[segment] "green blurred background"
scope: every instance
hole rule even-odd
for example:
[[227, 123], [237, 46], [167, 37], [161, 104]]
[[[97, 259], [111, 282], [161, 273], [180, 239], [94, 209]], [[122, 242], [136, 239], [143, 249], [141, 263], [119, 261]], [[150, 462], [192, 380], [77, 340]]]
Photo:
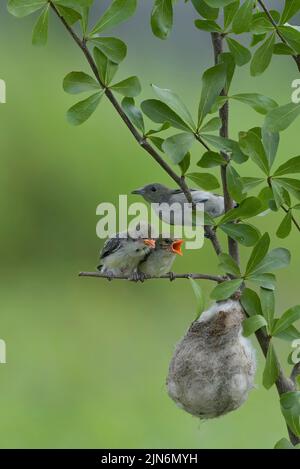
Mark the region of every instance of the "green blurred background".
[[[33, 16], [20, 20], [9, 16], [1, 1], [0, 56], [0, 77], [7, 82], [7, 105], [0, 105], [1, 132], [0, 143], [1, 160], [0, 175], [1, 236], [0, 336], [7, 343], [7, 365], [0, 365], [0, 447], [5, 448], [91, 447], [108, 448], [255, 448], [270, 447], [286, 433], [275, 390], [267, 392], [261, 385], [263, 360], [258, 349], [257, 387], [241, 409], [222, 418], [204, 423], [178, 409], [168, 397], [164, 385], [170, 359], [175, 345], [195, 316], [195, 300], [188, 281], [152, 281], [142, 285], [77, 277], [79, 270], [94, 270], [102, 241], [96, 238], [96, 206], [103, 201], [117, 202], [118, 194], [126, 193], [143, 184], [158, 181], [171, 185], [171, 181], [136, 144], [110, 105], [104, 99], [94, 116], [83, 126], [74, 129], [66, 123], [65, 112], [76, 100], [62, 92], [62, 78], [72, 70], [88, 70], [81, 55], [55, 18], [51, 18], [50, 39], [47, 48], [33, 48], [30, 42]], [[153, 37], [149, 28], [150, 1], [141, 0], [137, 16], [112, 32], [126, 41], [129, 47], [128, 56], [118, 75], [120, 79], [133, 74], [140, 76], [143, 86], [142, 98], [152, 97], [150, 82], [176, 90], [195, 114], [199, 98], [201, 73], [212, 63], [209, 36], [194, 29], [193, 20], [196, 16], [191, 7], [180, 2], [176, 8], [175, 27], [170, 40], [163, 42]], [[290, 102], [291, 82], [298, 76], [293, 62], [285, 57], [275, 58], [272, 65], [261, 78], [249, 78], [248, 66], [238, 70], [233, 87], [234, 92], [261, 92], [273, 97], [281, 104]], [[291, 269], [279, 273], [278, 314], [286, 307], [299, 303], [299, 236], [294, 231], [288, 241], [277, 240], [274, 233], [280, 221], [276, 214], [257, 220], [257, 226], [273, 233], [273, 246], [288, 246], [293, 252]], [[203, 250], [186, 252], [176, 265], [176, 271], [216, 272], [217, 264], [210, 245], [206, 243]], [[238, 131], [262, 123], [262, 116], [235, 102], [231, 112], [231, 136], [236, 137]], [[299, 120], [282, 135], [279, 160], [297, 155], [299, 143]], [[285, 363], [289, 349], [286, 344], [278, 342]], [[246, 163], [242, 173], [255, 175], [256, 169]], [[195, 147], [193, 152], [194, 162], [198, 161], [203, 149]], [[208, 304], [211, 285], [203, 282]], [[97, 2], [101, 12], [108, 2]]]

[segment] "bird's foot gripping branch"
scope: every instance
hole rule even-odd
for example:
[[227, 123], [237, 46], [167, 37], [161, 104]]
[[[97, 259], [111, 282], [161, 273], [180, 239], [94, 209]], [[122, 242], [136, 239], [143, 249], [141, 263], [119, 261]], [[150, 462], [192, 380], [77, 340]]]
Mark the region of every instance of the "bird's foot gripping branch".
[[[293, 448], [300, 443], [300, 393], [298, 389], [299, 364], [290, 356], [283, 367], [275, 349], [274, 337], [291, 342], [300, 338], [295, 322], [300, 319], [300, 306], [294, 306], [276, 315], [275, 296], [280, 294], [274, 271], [289, 266], [290, 252], [280, 247], [269, 251], [271, 237], [287, 238], [293, 230], [300, 230], [296, 215], [300, 208], [300, 182], [296, 175], [300, 173], [300, 156], [288, 157], [282, 148], [285, 161], [279, 165], [276, 160], [279, 152], [280, 134], [300, 115], [300, 105], [292, 102], [280, 106], [273, 98], [256, 93], [256, 86], [237, 94], [231, 91], [240, 68], [249, 63], [252, 78], [266, 72], [274, 55], [280, 55], [285, 64], [290, 58], [300, 71], [300, 34], [298, 26], [291, 25], [300, 9], [299, 1], [286, 0], [277, 12], [272, 2], [251, 0], [189, 0], [180, 8], [191, 8], [196, 16], [195, 25], [199, 32], [199, 44], [205, 34], [211, 35], [214, 64], [203, 73], [201, 90], [194, 90], [199, 97], [198, 115], [194, 117], [182, 99], [170, 90], [152, 84], [153, 95], [139, 104], [135, 101], [142, 89], [137, 76], [115, 78], [128, 49], [122, 39], [106, 36], [110, 29], [129, 19], [136, 12], [137, 0], [113, 0], [99, 18], [95, 18], [93, 11], [94, 0], [63, 0], [49, 1], [9, 0], [8, 11], [18, 17], [39, 13], [33, 31], [33, 43], [41, 45], [47, 42], [49, 14], [54, 14], [87, 60], [86, 70], [72, 71], [63, 79], [64, 90], [73, 96], [86, 91], [89, 96], [73, 105], [67, 113], [68, 122], [79, 126], [95, 113], [103, 98], [107, 98], [142, 150], [146, 152], [176, 184], [181, 195], [195, 208], [194, 191], [189, 188], [187, 180], [207, 193], [221, 188], [225, 211], [212, 218], [207, 203], [205, 225], [206, 234], [218, 258], [220, 273], [212, 276], [201, 274], [178, 276], [190, 278], [198, 300], [198, 319], [191, 327], [183, 340], [190, 354], [199, 350], [201, 359], [192, 365], [199, 378], [203, 375], [203, 357], [212, 349], [211, 357], [216, 357], [216, 350], [226, 349], [231, 341], [234, 352], [243, 351], [247, 363], [238, 362], [243, 353], [235, 353], [235, 362], [242, 371], [238, 377], [230, 374], [223, 354], [217, 356], [222, 365], [214, 360], [209, 360], [211, 373], [216, 372], [216, 380], [199, 387], [193, 385], [189, 396], [185, 395], [182, 375], [178, 371], [190, 357], [176, 352], [171, 363], [168, 386], [170, 396], [188, 411], [203, 418], [216, 416], [238, 407], [245, 400], [252, 385], [255, 366], [250, 348], [245, 345], [244, 338], [255, 334], [266, 360], [262, 384], [268, 389], [275, 385], [278, 391], [280, 408], [287, 425], [289, 440], [283, 437], [275, 446], [279, 448]], [[153, 32], [158, 39], [166, 40], [172, 29], [174, 13], [179, 6], [174, 0], [154, 0], [150, 24]], [[229, 104], [235, 111], [235, 103], [250, 107], [263, 117], [263, 124], [248, 129], [240, 128], [237, 140], [229, 137]], [[124, 250], [128, 272], [134, 263], [123, 245], [111, 240], [102, 253], [102, 272], [81, 274], [100, 277], [107, 276]], [[210, 296], [222, 305], [204, 313], [202, 289], [194, 279], [208, 279], [218, 282]], [[260, 233], [257, 215], [268, 211], [279, 218], [277, 232]], [[146, 255], [144, 270], [154, 271], [164, 251], [141, 244], [138, 248]], [[211, 402], [204, 392], [222, 379], [225, 383], [219, 401]], [[249, 251], [245, 265], [240, 264], [239, 250]], [[248, 161], [255, 171], [255, 177], [250, 177], [243, 164]], [[145, 278], [167, 278], [169, 274], [156, 275], [145, 273]], [[220, 234], [228, 238], [227, 249], [220, 241]], [[229, 299], [239, 291], [239, 303]], [[203, 328], [208, 330], [207, 342], [203, 341]], [[219, 168], [219, 179], [210, 169]], [[126, 275], [115, 274], [115, 278], [130, 278]], [[291, 366], [291, 378], [284, 370]], [[227, 409], [223, 405], [227, 398], [230, 403]]]

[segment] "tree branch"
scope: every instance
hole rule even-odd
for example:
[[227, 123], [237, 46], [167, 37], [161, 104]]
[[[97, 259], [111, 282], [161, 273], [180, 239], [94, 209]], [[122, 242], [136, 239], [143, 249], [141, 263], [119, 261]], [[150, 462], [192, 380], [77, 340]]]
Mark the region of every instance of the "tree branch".
[[[227, 178], [227, 165], [221, 165], [221, 177], [224, 197], [225, 213], [233, 208], [233, 201], [231, 197], [228, 189]], [[228, 100], [221, 108], [219, 111], [219, 114], [222, 124], [220, 131], [220, 136], [224, 138], [228, 138], [229, 132], [228, 128], [229, 122], [229, 105]], [[223, 38], [221, 34], [217, 33], [211, 33], [212, 40], [214, 52], [214, 58], [215, 64], [218, 64], [220, 55], [223, 51]], [[239, 262], [239, 256], [238, 243], [234, 240], [228, 236], [228, 245], [229, 253], [238, 264]], [[225, 152], [221, 152], [224, 159], [228, 162], [228, 157]], [[221, 96], [226, 96], [226, 89], [224, 88], [221, 93]]]
[[[180, 177], [166, 162], [150, 143], [146, 139], [144, 136], [139, 133], [121, 107], [110, 89], [105, 86], [100, 77], [97, 66], [88, 48], [84, 39], [82, 41], [80, 38], [59, 12], [51, 0], [50, 5], [53, 10], [85, 56], [92, 70], [97, 81], [104, 90], [105, 94], [137, 142], [164, 170], [175, 182], [180, 187], [184, 193], [188, 202], [192, 204], [193, 210], [196, 207], [194, 203], [189, 189], [184, 178]], [[211, 242], [214, 249], [218, 256], [221, 252], [221, 247], [214, 230], [209, 227], [204, 227], [207, 237]]]
[[[208, 274], [192, 273], [176, 274], [172, 272], [170, 274], [166, 274], [161, 276], [145, 276], [144, 280], [163, 279], [167, 279], [172, 281], [176, 279], [194, 279], [207, 280], [215, 282], [220, 283], [226, 280], [226, 277], [212, 275]], [[118, 280], [133, 280], [126, 276], [111, 276], [107, 274], [99, 272], [80, 272], [78, 277], [84, 277], [105, 278], [111, 280], [117, 279]]]
[[[273, 26], [278, 36], [284, 44], [288, 45], [287, 41], [286, 40], [279, 30], [277, 25], [269, 11], [262, 0], [258, 0], [258, 2], [261, 7], [265, 13], [268, 19]], [[292, 56], [297, 66], [299, 73], [300, 71], [300, 55], [294, 55]]]

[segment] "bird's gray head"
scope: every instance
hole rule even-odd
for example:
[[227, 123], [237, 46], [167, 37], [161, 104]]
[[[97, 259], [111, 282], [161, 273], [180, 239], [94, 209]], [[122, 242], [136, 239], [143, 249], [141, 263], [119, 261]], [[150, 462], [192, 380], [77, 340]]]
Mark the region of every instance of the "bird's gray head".
[[169, 197], [169, 195], [172, 191], [172, 190], [161, 184], [157, 183], [153, 183], [144, 186], [140, 188], [133, 191], [132, 190], [132, 194], [137, 194], [143, 196], [145, 200], [151, 203], [156, 203], [167, 202]]

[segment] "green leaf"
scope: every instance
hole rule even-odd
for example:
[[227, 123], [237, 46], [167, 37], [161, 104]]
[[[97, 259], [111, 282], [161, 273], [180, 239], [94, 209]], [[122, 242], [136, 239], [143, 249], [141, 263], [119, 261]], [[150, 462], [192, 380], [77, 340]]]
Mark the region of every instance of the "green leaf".
[[202, 123], [204, 118], [210, 111], [217, 98], [220, 94], [225, 85], [226, 79], [226, 68], [224, 64], [218, 64], [211, 68], [207, 69], [204, 73], [202, 77], [202, 89], [199, 106], [198, 115], [198, 129]]
[[34, 12], [38, 10], [47, 4], [47, 0], [9, 0], [7, 8], [9, 13], [10, 13], [15, 16], [19, 17], [23, 17], [29, 15]]
[[95, 111], [103, 95], [103, 92], [99, 92], [94, 94], [88, 98], [76, 104], [70, 108], [67, 114], [67, 118], [70, 124], [75, 125], [79, 125], [85, 122]]
[[240, 136], [239, 141], [240, 147], [245, 154], [250, 157], [255, 164], [267, 175], [269, 175], [269, 163], [267, 158], [266, 153], [261, 140], [254, 129], [252, 129], [247, 132], [240, 132]]
[[[236, 65], [234, 57], [230, 52], [224, 52], [219, 55], [219, 63], [223, 63], [225, 65], [226, 69], [226, 81], [224, 89], [227, 94], [228, 94], [234, 74]], [[223, 98], [228, 99], [228, 96], [219, 96], [221, 97], [217, 98], [216, 105], [220, 99]], [[211, 113], [214, 108], [214, 105], [211, 111]]]
[[291, 391], [293, 392], [288, 392], [281, 395], [280, 399], [281, 409], [283, 415], [290, 429], [295, 435], [300, 436], [300, 391]]
[[270, 389], [272, 386], [276, 381], [279, 375], [279, 366], [272, 343], [270, 342], [267, 354], [265, 366], [263, 374], [263, 384], [266, 389]]
[[222, 125], [222, 122], [220, 118], [219, 117], [215, 117], [211, 119], [206, 123], [201, 128], [199, 132], [211, 132], [217, 130], [219, 130]]
[[188, 170], [190, 166], [191, 158], [190, 153], [187, 153], [183, 159], [179, 164], [179, 165], [181, 169], [181, 175], [184, 176]]
[[39, 17], [34, 27], [32, 37], [32, 44], [42, 46], [46, 44], [47, 42], [48, 36], [49, 14], [49, 4], [48, 4]]
[[272, 166], [276, 156], [279, 144], [280, 138], [280, 137], [279, 133], [275, 133], [268, 130], [264, 127], [262, 129], [262, 141], [266, 154], [268, 162], [268, 163], [270, 170]]
[[266, 70], [269, 65], [271, 61], [274, 46], [275, 42], [275, 33], [272, 33], [256, 51], [253, 57], [251, 62], [250, 71], [252, 76], [256, 76], [262, 74]]
[[216, 189], [220, 187], [219, 183], [216, 177], [208, 173], [189, 173], [185, 176], [191, 180], [201, 188], [204, 190], [212, 190]]
[[281, 333], [283, 332], [300, 319], [300, 306], [296, 306], [289, 309], [277, 320], [275, 325], [272, 331], [272, 335], [276, 336]]
[[217, 19], [219, 12], [220, 11], [216, 8], [210, 8], [204, 0], [192, 0], [192, 3], [197, 12], [203, 17], [207, 19], [213, 20]]
[[278, 28], [281, 34], [291, 48], [298, 54], [300, 53], [300, 33], [296, 25], [296, 27], [289, 25], [291, 26], [281, 26]]
[[274, 274], [266, 273], [262, 274], [252, 274], [246, 279], [258, 285], [262, 288], [264, 288], [270, 290], [275, 290], [276, 284], [276, 278]]
[[251, 273], [257, 275], [271, 272], [277, 269], [286, 268], [290, 263], [290, 253], [287, 249], [283, 248], [278, 248], [269, 252], [266, 256], [255, 269], [254, 271], [251, 271]]
[[118, 65], [116, 63], [112, 62], [96, 47], [95, 47], [93, 52], [94, 56], [102, 83], [106, 85], [109, 85], [114, 77], [118, 69]]
[[294, 447], [292, 443], [286, 438], [282, 438], [275, 444], [274, 449], [294, 449]]
[[256, 215], [260, 213], [261, 203], [258, 198], [254, 197], [250, 197], [243, 200], [238, 207], [228, 211], [222, 218], [218, 224], [221, 225], [230, 221], [237, 219], [246, 219]]
[[163, 102], [158, 100], [150, 99], [151, 100], [146, 100], [141, 103], [141, 107], [144, 114], [152, 120], [153, 122], [163, 124], [167, 122], [173, 127], [182, 130], [186, 131], [190, 131], [189, 126], [168, 106]]
[[135, 126], [137, 128], [144, 134], [145, 132], [145, 128], [144, 123], [143, 116], [140, 110], [135, 105], [134, 99], [132, 98], [125, 97], [122, 101], [122, 108], [125, 112], [127, 116]]
[[132, 76], [113, 85], [109, 87], [111, 89], [126, 97], [134, 97], [138, 96], [141, 92], [141, 85], [139, 80], [137, 76]]
[[295, 196], [299, 198], [300, 190], [300, 181], [296, 179], [279, 177], [276, 177], [276, 179], [274, 178], [273, 177], [272, 181], [277, 181], [280, 185], [282, 187], [288, 191], [293, 193]]
[[223, 253], [219, 255], [219, 259], [220, 263], [219, 265], [225, 272], [226, 273], [233, 275], [237, 277], [241, 277], [241, 273], [238, 265], [235, 261], [230, 255]]
[[152, 31], [154, 35], [161, 39], [166, 39], [171, 31], [173, 23], [173, 11], [172, 0], [155, 0], [155, 1], [151, 15], [151, 25]]
[[300, 173], [300, 156], [296, 156], [296, 157], [290, 159], [286, 162], [284, 163], [275, 171], [274, 176], [280, 176], [286, 174]]
[[229, 49], [233, 56], [234, 56], [235, 62], [237, 66], [242, 66], [249, 62], [251, 59], [251, 52], [245, 47], [235, 40], [229, 37], [226, 37], [226, 41]]
[[277, 209], [281, 207], [281, 206], [284, 202], [283, 192], [283, 188], [281, 187], [280, 183], [275, 180], [276, 179], [271, 179], [271, 185], [274, 199]]
[[249, 27], [252, 19], [253, 1], [254, 0], [245, 0], [242, 5], [237, 12], [234, 17], [232, 25], [233, 32], [236, 34], [241, 34], [241, 33], [249, 31]]
[[189, 280], [190, 282], [196, 298], [197, 304], [196, 320], [200, 317], [204, 310], [205, 303], [204, 302], [204, 297], [203, 292], [201, 287], [193, 278], [189, 278]]
[[82, 18], [80, 13], [75, 10], [71, 8], [66, 7], [61, 5], [56, 4], [56, 8], [62, 17], [64, 18], [68, 25], [72, 26], [74, 24]]
[[294, 55], [294, 51], [291, 47], [286, 44], [282, 43], [277, 43], [274, 45], [273, 54], [278, 55]]
[[219, 301], [227, 299], [233, 295], [239, 288], [242, 285], [243, 281], [242, 279], [234, 279], [236, 280], [232, 280], [221, 283], [215, 287], [211, 293], [211, 298], [216, 300]]
[[161, 101], [167, 105], [174, 112], [187, 124], [187, 126], [194, 130], [195, 130], [195, 125], [191, 115], [184, 103], [181, 100], [172, 90], [159, 88], [157, 85], [151, 85], [154, 91]]
[[117, 38], [111, 37], [99, 37], [91, 39], [91, 40], [101, 51], [109, 60], [115, 63], [119, 64], [126, 57], [127, 51], [127, 47], [125, 43], [121, 40]]
[[211, 20], [201, 20], [197, 19], [196, 21], [195, 19], [195, 26], [199, 29], [208, 32], [222, 32], [222, 29], [215, 21]]
[[267, 323], [263, 316], [259, 315], [254, 315], [244, 320], [242, 326], [243, 324], [243, 336], [248, 337], [254, 333], [258, 330], [267, 325]]
[[245, 162], [248, 158], [241, 150], [239, 145], [236, 141], [218, 136], [214, 135], [206, 134], [201, 134], [202, 139], [206, 141], [210, 145], [219, 150], [225, 152], [231, 156], [233, 160], [239, 164]]
[[250, 316], [262, 315], [262, 312], [260, 299], [258, 295], [255, 291], [248, 288], [245, 288], [242, 294], [241, 301], [241, 303], [247, 314]]
[[239, 202], [245, 197], [243, 196], [244, 188], [242, 179], [238, 173], [232, 165], [233, 164], [229, 164], [228, 166], [227, 164], [227, 170], [226, 175], [228, 188], [229, 192], [232, 197], [236, 202]]
[[170, 137], [165, 140], [162, 146], [163, 150], [172, 160], [174, 164], [178, 164], [182, 161], [186, 154], [190, 149], [195, 139], [194, 135], [191, 133], [181, 133]]
[[288, 212], [283, 219], [276, 233], [277, 237], [281, 238], [282, 239], [286, 238], [290, 233], [292, 228], [292, 215], [291, 211], [288, 211]]
[[227, 29], [230, 25], [232, 22], [235, 15], [239, 8], [239, 1], [235, 1], [224, 8], [224, 29], [227, 30]]
[[224, 158], [218, 153], [212, 151], [208, 151], [203, 154], [203, 155], [197, 164], [197, 166], [199, 166], [203, 168], [210, 168], [226, 164], [226, 162]]
[[245, 274], [247, 276], [253, 272], [260, 263], [265, 257], [266, 256], [269, 249], [270, 243], [270, 237], [268, 233], [265, 233], [257, 243], [253, 249], [248, 261]]
[[284, 9], [281, 16], [280, 21], [281, 24], [285, 24], [291, 18], [300, 11], [300, 0], [286, 0]]
[[70, 72], [64, 79], [63, 83], [63, 87], [64, 91], [70, 94], [78, 94], [84, 92], [90, 91], [99, 90], [100, 86], [96, 80], [95, 80], [89, 75], [83, 72]]
[[275, 132], [279, 132], [284, 130], [291, 125], [296, 118], [297, 118], [300, 113], [300, 104], [288, 103], [287, 105], [281, 106], [270, 111], [267, 115], [265, 121], [265, 127], [269, 130]]
[[247, 224], [242, 224], [228, 223], [220, 225], [220, 229], [226, 233], [229, 237], [235, 240], [239, 243], [247, 247], [250, 247], [256, 244], [260, 236], [259, 230], [251, 225]]
[[252, 189], [256, 187], [266, 180], [264, 178], [248, 177], [242, 177], [243, 184], [244, 186], [244, 190], [247, 191]]
[[266, 114], [271, 110], [277, 107], [278, 105], [273, 99], [257, 93], [242, 93], [244, 94], [239, 94], [231, 96], [231, 99], [234, 99], [239, 101], [250, 106], [257, 112], [262, 114]]
[[107, 29], [115, 26], [125, 21], [132, 16], [135, 12], [137, 4], [137, 0], [114, 0], [111, 4], [94, 27], [88, 36], [90, 37]]
[[272, 330], [275, 311], [275, 298], [274, 293], [273, 291], [269, 289], [261, 288], [260, 294], [261, 304], [263, 315], [267, 322], [270, 331]]

